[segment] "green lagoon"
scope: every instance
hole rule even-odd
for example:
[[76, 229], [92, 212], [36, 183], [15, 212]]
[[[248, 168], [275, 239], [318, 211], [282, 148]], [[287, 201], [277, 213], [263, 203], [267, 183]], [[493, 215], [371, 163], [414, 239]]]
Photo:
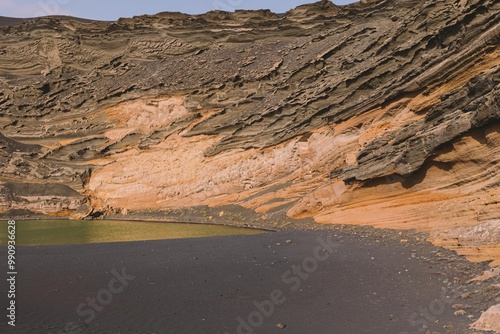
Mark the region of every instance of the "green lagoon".
[[[259, 230], [234, 227], [199, 224], [190, 224], [155, 222], [122, 221], [108, 220], [18, 220], [16, 224], [16, 246], [35, 246], [81, 244], [155, 240], [190, 238], [237, 235], [249, 235], [263, 233]], [[7, 221], [0, 221], [0, 245], [5, 246], [7, 242]]]

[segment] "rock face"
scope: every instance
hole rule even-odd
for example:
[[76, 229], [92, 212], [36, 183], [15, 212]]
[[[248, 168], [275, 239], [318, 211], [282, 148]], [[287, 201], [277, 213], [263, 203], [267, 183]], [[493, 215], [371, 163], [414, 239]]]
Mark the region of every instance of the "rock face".
[[498, 321], [500, 317], [500, 303], [499, 305], [493, 306], [481, 315], [481, 318], [477, 322], [473, 324], [472, 328], [478, 330], [488, 331], [492, 331], [498, 333], [500, 332], [500, 325]]
[[[500, 265], [500, 242], [498, 238], [500, 183], [500, 3], [494, 0], [442, 1], [371, 0], [337, 8], [329, 0], [302, 6], [281, 15], [265, 11], [210, 12], [197, 17], [172, 12], [105, 23], [61, 17], [14, 21], [0, 17], [0, 210], [7, 213], [23, 210], [50, 215], [84, 215], [197, 206], [238, 205], [262, 213], [284, 209], [291, 218], [312, 217], [320, 223], [369, 224], [380, 227], [413, 228], [430, 233], [434, 240], [478, 260], [493, 259]], [[481, 240], [485, 230], [495, 237]]]

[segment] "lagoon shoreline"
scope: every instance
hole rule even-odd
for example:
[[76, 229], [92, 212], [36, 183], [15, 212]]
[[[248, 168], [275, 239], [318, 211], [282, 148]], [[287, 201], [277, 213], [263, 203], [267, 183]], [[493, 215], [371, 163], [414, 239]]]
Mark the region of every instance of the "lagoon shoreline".
[[[469, 279], [487, 269], [487, 263], [473, 264], [451, 251], [436, 247], [424, 241], [418, 233], [385, 231], [375, 234], [365, 228], [341, 228], [328, 230], [289, 230], [255, 235], [81, 245], [30, 247], [18, 247], [19, 265], [18, 325], [14, 331], [1, 322], [2, 333], [57, 333], [73, 322], [82, 328], [81, 333], [231, 333], [245, 332], [329, 333], [333, 330], [346, 333], [368, 330], [372, 333], [412, 333], [414, 321], [438, 329], [445, 325], [452, 329], [449, 333], [464, 333], [471, 320], [468, 315], [475, 319], [488, 307], [488, 284], [484, 282], [466, 283]], [[106, 295], [110, 282], [122, 269], [133, 278], [120, 293]], [[438, 314], [429, 316], [440, 320], [438, 325], [415, 313], [441, 301], [445, 307]], [[112, 299], [107, 306], [98, 304], [94, 320], [86, 323], [93, 313], [87, 304], [90, 297], [107, 302], [109, 295]], [[464, 315], [456, 315], [456, 304], [470, 304]], [[271, 307], [270, 300], [284, 301]], [[441, 299], [455, 296], [451, 303]], [[328, 240], [335, 246], [329, 253]], [[316, 253], [319, 244], [325, 253]], [[264, 313], [262, 322], [256, 312]], [[0, 256], [6, 255], [2, 247]], [[121, 288], [114, 283], [115, 291]], [[261, 312], [256, 305], [264, 307]]]

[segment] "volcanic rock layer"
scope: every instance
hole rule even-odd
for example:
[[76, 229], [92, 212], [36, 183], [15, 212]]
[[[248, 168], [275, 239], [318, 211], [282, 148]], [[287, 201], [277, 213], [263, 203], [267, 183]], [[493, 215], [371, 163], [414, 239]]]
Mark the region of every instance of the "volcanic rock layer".
[[430, 233], [432, 240], [469, 256], [473, 260], [494, 259], [500, 265], [500, 121], [500, 2], [495, 0], [427, 1], [388, 0], [370, 1], [339, 7], [326, 0], [299, 7], [281, 15], [266, 11], [211, 12], [196, 16], [168, 12], [105, 23], [58, 16], [16, 21], [0, 17], [0, 210], [6, 215], [37, 213], [52, 216], [84, 217], [90, 215], [147, 210], [160, 211], [178, 207], [238, 205], [264, 215], [275, 210], [286, 210], [290, 218], [312, 217], [319, 223], [368, 224], [380, 227], [411, 228]]

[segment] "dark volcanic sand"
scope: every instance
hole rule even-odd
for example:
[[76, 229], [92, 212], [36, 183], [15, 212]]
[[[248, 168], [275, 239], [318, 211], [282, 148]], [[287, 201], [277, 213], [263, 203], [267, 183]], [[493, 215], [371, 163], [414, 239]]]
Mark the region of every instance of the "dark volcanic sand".
[[[242, 329], [239, 333], [337, 333], [342, 334], [373, 333], [417, 333], [418, 327], [411, 327], [410, 318], [429, 327], [430, 333], [467, 333], [468, 318], [453, 316], [452, 301], [438, 302], [444, 289], [446, 296], [454, 296], [453, 288], [436, 264], [431, 263], [428, 249], [401, 244], [399, 240], [373, 240], [338, 231], [284, 231], [259, 235], [124, 243], [18, 248], [17, 325], [15, 331], [7, 326], [5, 315], [0, 318], [0, 333], [60, 333], [68, 322], [83, 322], [88, 316], [79, 317], [76, 308], [89, 297], [95, 297], [101, 289], [108, 289], [108, 284], [113, 277], [112, 270], [126, 268], [127, 274], [136, 276], [123, 292], [112, 295], [112, 300], [80, 333], [238, 333], [238, 317], [247, 318], [256, 308], [254, 301], [270, 300], [271, 291], [280, 289], [286, 299], [258, 328]], [[314, 261], [309, 260], [311, 272], [307, 278], [284, 282], [281, 276], [294, 265], [301, 265], [305, 258], [314, 256], [318, 236], [326, 240], [328, 236], [339, 243], [331, 255], [322, 250], [319, 255], [326, 258], [314, 272]], [[2, 279], [1, 291], [2, 313], [6, 304], [6, 285]], [[429, 312], [426, 317], [414, 313], [420, 311]], [[5, 247], [0, 252], [2, 259], [6, 258]], [[301, 285], [297, 291], [291, 290], [299, 281]], [[260, 317], [254, 313], [257, 326]], [[276, 326], [281, 323], [287, 326], [283, 329]], [[451, 323], [447, 331], [442, 327]], [[296, 275], [285, 276], [290, 279]]]

